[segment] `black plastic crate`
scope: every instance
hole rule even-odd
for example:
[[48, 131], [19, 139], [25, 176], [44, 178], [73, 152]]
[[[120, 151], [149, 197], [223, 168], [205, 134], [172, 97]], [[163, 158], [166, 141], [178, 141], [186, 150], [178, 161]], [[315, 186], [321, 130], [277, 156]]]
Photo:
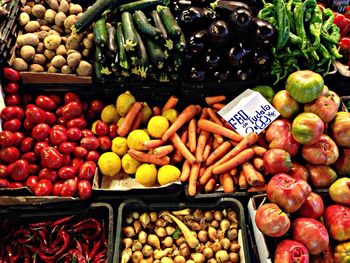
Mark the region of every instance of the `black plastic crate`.
[[241, 251], [243, 252], [244, 260], [246, 263], [250, 262], [250, 254], [248, 244], [248, 238], [247, 234], [246, 223], [243, 206], [239, 201], [233, 198], [221, 198], [213, 202], [191, 203], [168, 203], [164, 202], [160, 203], [146, 203], [139, 199], [129, 199], [120, 204], [118, 211], [117, 225], [116, 234], [113, 262], [121, 262], [122, 242], [122, 232], [123, 222], [125, 218], [127, 213], [133, 212], [135, 211], [142, 212], [146, 211], [150, 212], [152, 211], [159, 212], [163, 210], [171, 211], [183, 209], [187, 208], [196, 209], [198, 208], [205, 211], [206, 210], [223, 209], [230, 208], [237, 213], [239, 222], [239, 228], [242, 234], [242, 238]]

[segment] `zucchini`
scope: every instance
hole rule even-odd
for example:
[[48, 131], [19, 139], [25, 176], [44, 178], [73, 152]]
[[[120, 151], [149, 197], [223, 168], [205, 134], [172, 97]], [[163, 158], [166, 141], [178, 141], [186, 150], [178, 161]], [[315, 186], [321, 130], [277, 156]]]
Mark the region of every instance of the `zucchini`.
[[143, 41], [142, 41], [141, 37], [136, 30], [135, 32], [138, 41], [137, 50], [138, 58], [137, 56], [136, 61], [137, 68], [136, 70], [138, 75], [142, 78], [146, 78], [149, 62], [147, 51]]
[[181, 33], [181, 34], [176, 44], [175, 45], [175, 49], [179, 52], [184, 52], [186, 49], [187, 45], [186, 41], [186, 37], [185, 37], [184, 33]]
[[124, 37], [123, 33], [122, 24], [121, 22], [118, 22], [117, 27], [117, 32], [116, 36], [117, 38], [118, 50], [119, 64], [122, 68], [127, 69], [129, 69], [130, 66], [127, 58], [126, 51], [124, 47]]
[[106, 26], [106, 20], [105, 16], [103, 16], [97, 21], [96, 21], [93, 27], [94, 41], [96, 45], [103, 48], [104, 47], [108, 44], [108, 36]]
[[182, 32], [180, 27], [176, 21], [169, 8], [165, 6], [158, 6], [157, 8], [157, 12], [159, 12], [160, 16], [165, 27], [170, 36], [174, 37], [178, 37], [180, 36]]
[[175, 69], [177, 69], [181, 68], [181, 67], [183, 64], [183, 57], [181, 53], [177, 53], [177, 52], [173, 54], [172, 59], [172, 63]]
[[165, 44], [164, 45], [168, 50], [172, 50], [173, 48], [173, 44], [172, 40], [168, 37], [168, 34], [166, 30], [159, 14], [157, 11], [152, 11], [151, 13], [151, 17], [154, 25], [160, 30], [162, 38], [165, 40]]
[[153, 26], [149, 23], [147, 18], [145, 14], [142, 11], [138, 10], [136, 12], [135, 10], [133, 17], [134, 17], [134, 21], [137, 28], [141, 33], [147, 35], [156, 39], [161, 35], [161, 31], [157, 28]]
[[94, 63], [94, 67], [95, 77], [97, 81], [101, 83], [101, 82], [105, 82], [105, 78], [103, 77], [101, 72], [103, 67], [102, 68], [102, 64], [99, 61], [95, 60]]
[[123, 32], [124, 38], [124, 46], [127, 51], [134, 51], [138, 43], [138, 39], [136, 34], [136, 30], [134, 26], [133, 21], [132, 15], [128, 12], [124, 12], [121, 17], [122, 23]]
[[118, 9], [121, 12], [138, 10], [143, 9], [149, 7], [156, 6], [154, 5], [162, 4], [162, 1], [160, 0], [139, 0], [141, 1], [136, 1], [129, 3], [124, 4], [119, 6]]
[[116, 28], [114, 26], [110, 26], [107, 30], [108, 38], [108, 47], [111, 52], [115, 54], [118, 50], [118, 47], [116, 41]]
[[149, 55], [151, 60], [159, 69], [163, 68], [165, 58], [163, 52], [160, 47], [158, 43], [155, 41], [147, 38], [146, 43]]
[[102, 64], [104, 64], [106, 61], [106, 57], [102, 50], [99, 46], [96, 46], [95, 49], [95, 60]]
[[78, 34], [83, 32], [95, 21], [102, 15], [102, 13], [106, 11], [110, 5], [112, 1], [113, 0], [97, 0], [93, 5], [89, 7], [77, 21], [74, 26], [75, 30]]

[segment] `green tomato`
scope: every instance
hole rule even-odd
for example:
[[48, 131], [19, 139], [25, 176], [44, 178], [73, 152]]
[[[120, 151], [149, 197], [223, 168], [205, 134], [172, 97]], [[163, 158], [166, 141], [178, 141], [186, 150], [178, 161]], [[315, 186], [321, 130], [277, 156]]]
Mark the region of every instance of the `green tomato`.
[[275, 91], [269, 86], [259, 85], [252, 89], [253, 90], [258, 92], [270, 103], [272, 103], [272, 100], [275, 94]]

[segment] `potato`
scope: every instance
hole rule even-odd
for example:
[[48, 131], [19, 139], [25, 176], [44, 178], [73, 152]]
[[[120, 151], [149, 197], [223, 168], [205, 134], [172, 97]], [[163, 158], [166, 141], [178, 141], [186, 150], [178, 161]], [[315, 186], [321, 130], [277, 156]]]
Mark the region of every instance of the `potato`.
[[56, 55], [63, 55], [61, 56], [66, 55], [67, 51], [64, 45], [60, 45], [56, 50]]
[[32, 14], [32, 8], [29, 6], [28, 5], [24, 6], [21, 10], [21, 11], [26, 13], [30, 15]]
[[84, 57], [88, 57], [90, 53], [90, 50], [88, 49], [84, 49], [82, 53]]
[[45, 0], [45, 1], [51, 9], [56, 10], [58, 10], [59, 6], [58, 1], [56, 0]]
[[60, 68], [64, 65], [66, 64], [66, 59], [61, 55], [56, 55], [51, 61], [51, 65], [55, 67], [56, 68]]
[[92, 65], [89, 63], [85, 61], [80, 61], [79, 65], [76, 71], [79, 76], [90, 76], [92, 72]]
[[93, 33], [89, 33], [87, 36], [88, 39], [93, 42], [94, 41], [94, 37]]
[[53, 30], [57, 31], [60, 35], [64, 34], [64, 30], [62, 29], [63, 28], [56, 25], [53, 25], [52, 27], [52, 31]]
[[44, 54], [45, 56], [48, 60], [52, 60], [53, 58], [54, 56], [55, 58], [55, 51], [47, 49], [45, 49]]
[[44, 19], [50, 23], [51, 24], [53, 24], [55, 20], [55, 15], [56, 17], [57, 12], [51, 9], [48, 9], [45, 13]]
[[37, 64], [33, 64], [29, 66], [29, 71], [34, 72], [43, 72], [44, 70], [44, 69], [41, 65]]
[[69, 9], [69, 13], [72, 15], [76, 15], [82, 12], [83, 11], [82, 7], [78, 4], [71, 4]]
[[49, 22], [43, 19], [37, 19], [37, 22], [39, 22], [40, 26], [48, 26], [49, 24]]
[[40, 41], [42, 41], [50, 34], [48, 32], [44, 31], [41, 31], [33, 33], [36, 34], [38, 37]]
[[42, 5], [40, 4], [35, 5], [32, 9], [32, 13], [35, 17], [40, 19], [44, 18], [45, 12], [46, 12], [46, 8]]
[[66, 54], [67, 54], [67, 56], [74, 53], [79, 53], [80, 55], [80, 52], [76, 50], [71, 49], [73, 50], [68, 50]]
[[64, 12], [62, 13], [67, 14], [69, 10], [69, 3], [65, 0], [61, 0], [60, 5], [58, 11], [60, 12]]
[[19, 23], [22, 27], [23, 26], [27, 25], [30, 21], [30, 16], [27, 14], [29, 13], [23, 12], [19, 15]]
[[78, 38], [74, 36], [69, 36], [67, 40], [66, 45], [67, 50], [74, 49], [74, 50], [78, 50], [80, 46], [80, 42]]
[[25, 31], [28, 33], [32, 33], [38, 31], [40, 29], [40, 25], [39, 22], [35, 21], [31, 21], [27, 23], [25, 27]]
[[61, 69], [61, 73], [66, 74], [71, 74], [73, 72], [71, 68], [67, 65], [64, 65]]
[[91, 49], [93, 46], [93, 42], [87, 38], [84, 38], [83, 40], [83, 44], [86, 49]]
[[79, 53], [73, 53], [67, 56], [67, 65], [72, 68], [75, 68], [80, 63], [81, 59], [81, 54]]
[[44, 40], [44, 44], [47, 49], [54, 50], [61, 44], [61, 40], [60, 36], [54, 35], [51, 35], [47, 36]]
[[68, 38], [66, 37], [61, 37], [62, 43], [66, 44], [64, 43], [66, 43]]
[[49, 32], [51, 29], [49, 26], [45, 25], [41, 26], [40, 25], [40, 30], [43, 31]]
[[35, 55], [35, 50], [32, 46], [27, 45], [23, 46], [20, 50], [20, 55], [24, 60], [29, 61], [33, 60], [33, 59]]
[[42, 54], [44, 51], [45, 47], [43, 43], [39, 43], [36, 48], [36, 53]]
[[74, 15], [69, 15], [64, 21], [64, 25], [65, 29], [69, 29], [70, 30], [73, 25], [77, 22], [77, 17]]
[[28, 69], [28, 65], [26, 61], [25, 61], [21, 58], [15, 58], [12, 64], [12, 67], [19, 71], [26, 71]]
[[59, 26], [63, 26], [64, 22], [65, 18], [66, 20], [66, 16], [63, 12], [59, 12], [55, 17], [55, 25]]
[[34, 58], [33, 59], [33, 63], [37, 64], [44, 65], [46, 61], [46, 57], [42, 54], [35, 54]]
[[25, 45], [36, 46], [38, 45], [39, 41], [39, 39], [37, 35], [33, 33], [29, 33], [22, 35], [18, 36], [17, 41], [18, 46], [21, 47]]
[[52, 35], [59, 36], [60, 38], [60, 33], [54, 30], [50, 30], [48, 33], [50, 34], [48, 35]]
[[77, 17], [78, 19], [82, 17], [84, 13], [82, 12], [78, 14], [77, 13]]

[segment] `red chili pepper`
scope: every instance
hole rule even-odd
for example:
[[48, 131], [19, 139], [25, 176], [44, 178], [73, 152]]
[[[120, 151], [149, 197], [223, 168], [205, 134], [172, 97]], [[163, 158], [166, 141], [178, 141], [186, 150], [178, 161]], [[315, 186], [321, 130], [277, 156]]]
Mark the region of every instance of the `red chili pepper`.
[[83, 252], [81, 243], [77, 240], [75, 240], [76, 244], [76, 249], [80, 252], [82, 253]]
[[82, 251], [83, 256], [86, 258], [90, 257], [89, 256], [89, 247], [87, 243], [81, 243]]
[[22, 247], [23, 253], [24, 258], [23, 263], [30, 263], [30, 255], [29, 251], [27, 247], [23, 245]]
[[40, 248], [35, 247], [37, 246], [31, 245], [25, 245], [30, 251], [31, 252], [34, 254], [38, 254], [37, 253], [39, 249]]
[[65, 261], [65, 262], [70, 263], [75, 259], [75, 262], [80, 263], [87, 263], [87, 261], [80, 251], [79, 251], [75, 249], [70, 249], [67, 254]]
[[45, 222], [33, 223], [29, 224], [29, 226], [31, 229], [35, 229], [45, 227], [51, 224], [53, 222], [49, 221], [43, 221]]
[[342, 37], [338, 43], [338, 44], [340, 48], [345, 50], [350, 51], [350, 37]]
[[95, 257], [93, 261], [93, 263], [105, 262], [107, 258], [106, 254], [107, 250], [105, 248], [104, 250], [98, 253]]
[[107, 247], [108, 241], [107, 242], [106, 231], [106, 227], [104, 221], [102, 224], [102, 240], [105, 247]]
[[43, 243], [46, 245], [48, 244], [47, 237], [47, 232], [48, 232], [46, 228], [43, 228], [39, 230], [38, 233], [41, 238]]
[[88, 259], [88, 261], [93, 260], [95, 257], [97, 253], [100, 248], [101, 244], [101, 240], [95, 240], [93, 244], [93, 247], [89, 254]]
[[74, 216], [75, 215], [71, 216], [70, 216], [59, 219], [51, 223], [50, 228], [53, 228], [60, 225], [66, 225]]
[[64, 251], [68, 248], [70, 240], [70, 236], [69, 235], [65, 230], [61, 229], [58, 233], [58, 237], [60, 237], [63, 241], [63, 243], [57, 252], [52, 256], [47, 256], [40, 248], [39, 251], [39, 257], [44, 261], [56, 261], [57, 258], [62, 255]]
[[[93, 218], [88, 218], [72, 226], [73, 231], [76, 233], [78, 232], [81, 233], [84, 239], [92, 240], [97, 239], [100, 235], [102, 230], [101, 223], [95, 219]], [[82, 233], [85, 232], [88, 230], [94, 230], [94, 232], [90, 233]]]
[[340, 30], [340, 33], [342, 37], [346, 36], [350, 30], [350, 20], [346, 18], [343, 14], [340, 14], [335, 12], [334, 15], [334, 24], [336, 24]]

